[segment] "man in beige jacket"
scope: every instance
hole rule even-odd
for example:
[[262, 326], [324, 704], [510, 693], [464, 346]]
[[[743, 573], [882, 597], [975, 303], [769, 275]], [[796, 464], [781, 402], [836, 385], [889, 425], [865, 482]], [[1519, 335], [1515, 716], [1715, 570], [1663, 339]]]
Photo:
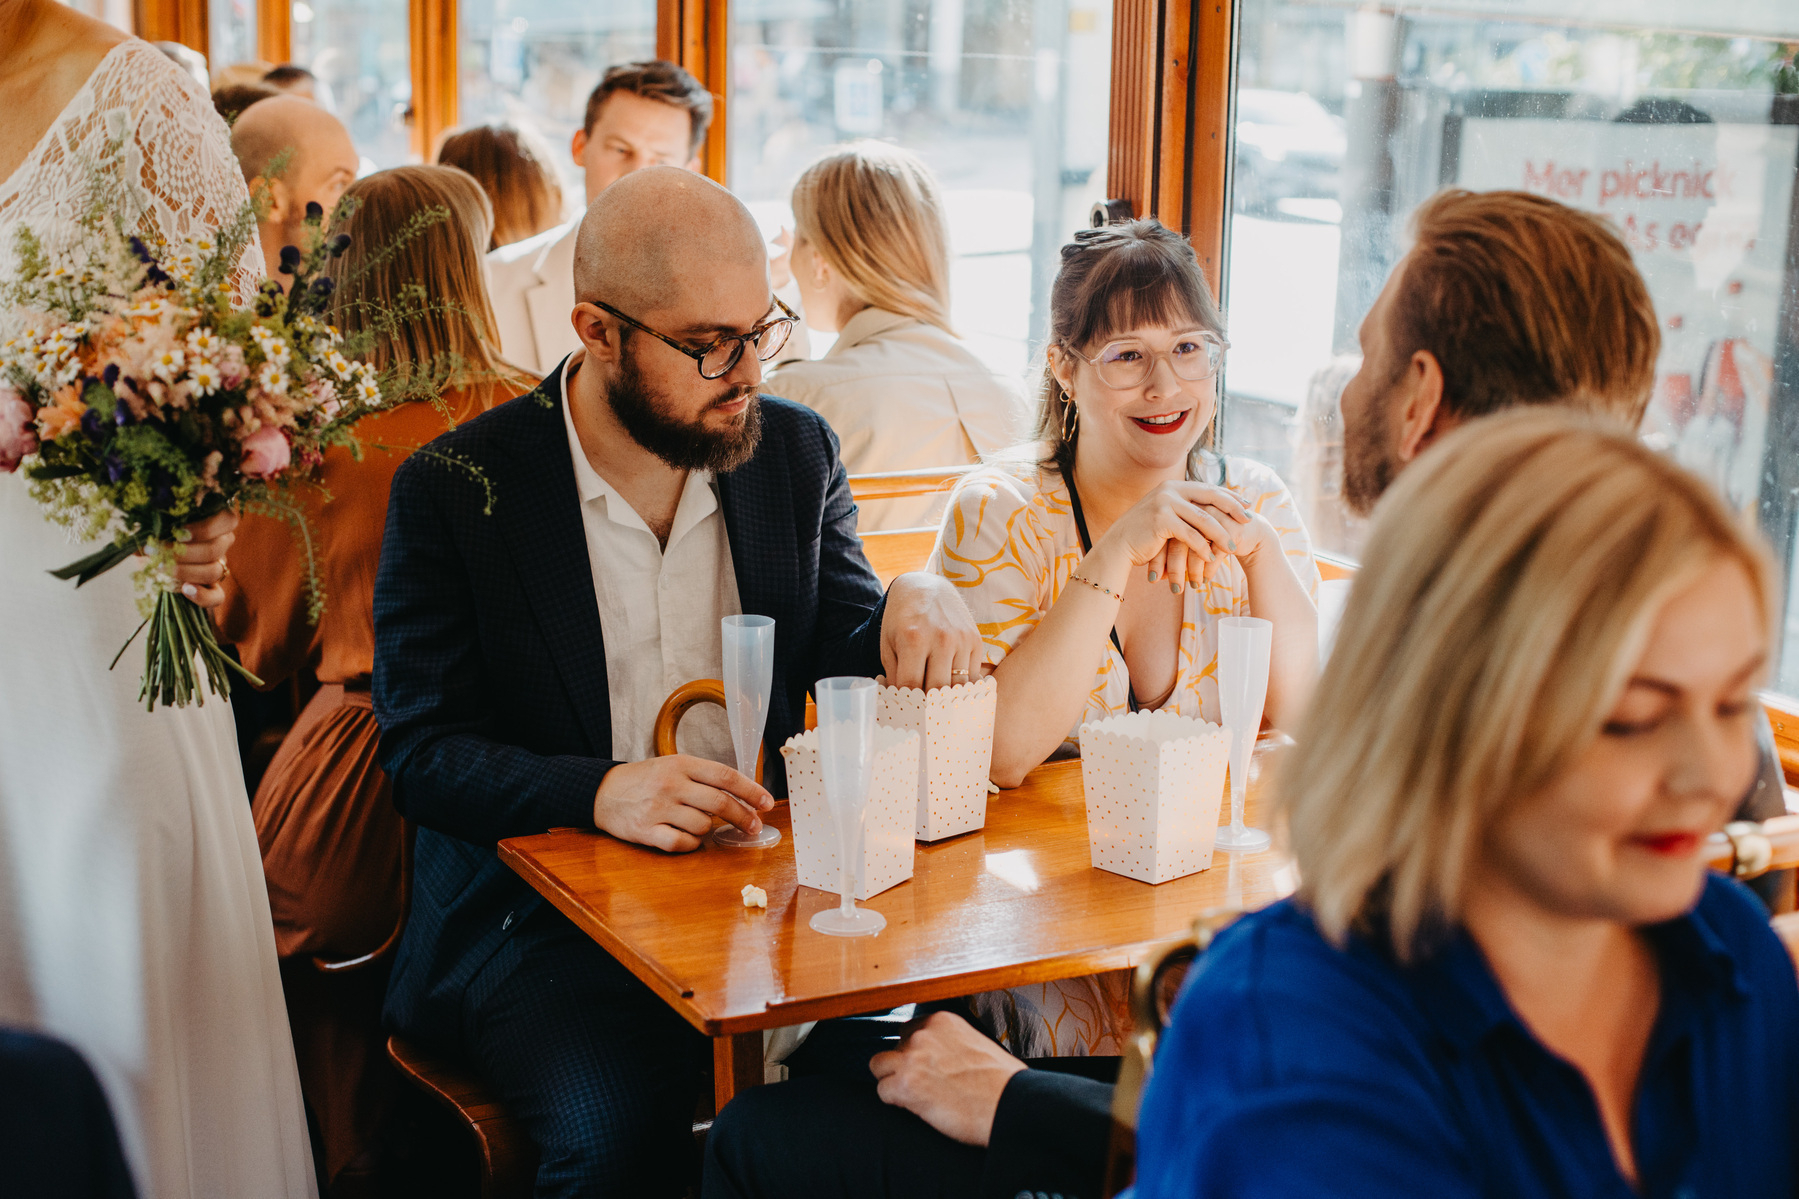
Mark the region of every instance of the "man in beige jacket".
[[[699, 153], [712, 118], [712, 97], [693, 75], [673, 63], [657, 60], [610, 67], [588, 99], [583, 127], [572, 136], [571, 155], [584, 171], [586, 205], [621, 177], [647, 166], [668, 165], [698, 171]], [[488, 255], [490, 293], [503, 355], [511, 362], [543, 376], [580, 345], [570, 320], [575, 301], [573, 278], [575, 247], [582, 215], [526, 240], [500, 247]]]

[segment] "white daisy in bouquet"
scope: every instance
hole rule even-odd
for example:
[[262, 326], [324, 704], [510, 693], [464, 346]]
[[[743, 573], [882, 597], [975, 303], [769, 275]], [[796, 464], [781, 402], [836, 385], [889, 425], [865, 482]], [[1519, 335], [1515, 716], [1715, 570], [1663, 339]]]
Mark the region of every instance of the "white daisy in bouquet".
[[[83, 221], [88, 236], [66, 256], [50, 255], [28, 227], [16, 233], [17, 278], [0, 284], [0, 471], [23, 470], [38, 504], [82, 541], [106, 536], [106, 546], [54, 573], [78, 586], [136, 556], [144, 556], [136, 576], [146, 638], [142, 696], [148, 707], [202, 702], [195, 659], [215, 694], [227, 693], [230, 671], [251, 678], [217, 643], [207, 615], [174, 587], [172, 543], [184, 540], [183, 527], [236, 503], [281, 514], [304, 527], [303, 511], [282, 492], [302, 481], [330, 444], [354, 444], [353, 424], [384, 405], [384, 389], [410, 399], [411, 381], [384, 379], [323, 319], [334, 285], [321, 270], [350, 244], [346, 235], [325, 239], [317, 205], [309, 209], [307, 247], [285, 249], [278, 269], [294, 277], [288, 293], [267, 282], [248, 308], [235, 304], [228, 279], [256, 225], [248, 207], [219, 233], [174, 246], [146, 244], [103, 198]], [[314, 585], [314, 618], [323, 603]]]

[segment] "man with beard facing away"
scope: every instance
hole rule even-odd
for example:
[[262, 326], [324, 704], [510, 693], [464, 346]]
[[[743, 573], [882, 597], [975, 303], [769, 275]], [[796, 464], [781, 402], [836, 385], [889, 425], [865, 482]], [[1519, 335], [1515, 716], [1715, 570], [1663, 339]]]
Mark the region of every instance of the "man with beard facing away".
[[[774, 355], [793, 318], [772, 297], [762, 240], [748, 211], [725, 190], [694, 173], [657, 166], [620, 180], [589, 207], [576, 249], [574, 325], [582, 345], [535, 390], [442, 436], [395, 473], [375, 594], [374, 705], [397, 807], [418, 826], [412, 910], [389, 985], [385, 1016], [391, 1028], [467, 1063], [526, 1127], [539, 1150], [538, 1197], [677, 1194], [691, 1171], [691, 1126], [707, 1041], [497, 859], [498, 840], [576, 825], [678, 854], [698, 848], [716, 816], [750, 833], [785, 787], [779, 746], [802, 726], [805, 693], [821, 676], [885, 674], [899, 685], [937, 687], [968, 678], [980, 637], [952, 585], [934, 575], [904, 574], [883, 595], [856, 538], [856, 512], [833, 433], [811, 410], [757, 393], [762, 359]], [[685, 754], [652, 758], [654, 716], [673, 687], [720, 671], [722, 617], [743, 612], [773, 617], [777, 631], [765, 788], [724, 764], [735, 759], [721, 712], [700, 710], [682, 726]]]

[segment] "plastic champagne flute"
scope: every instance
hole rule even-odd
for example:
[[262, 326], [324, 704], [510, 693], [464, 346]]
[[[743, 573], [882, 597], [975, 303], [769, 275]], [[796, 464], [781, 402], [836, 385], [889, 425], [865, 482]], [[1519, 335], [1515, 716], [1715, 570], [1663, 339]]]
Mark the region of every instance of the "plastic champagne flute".
[[1230, 852], [1256, 852], [1267, 848], [1272, 840], [1266, 831], [1245, 826], [1244, 813], [1249, 767], [1263, 715], [1270, 664], [1273, 624], [1268, 620], [1250, 617], [1226, 617], [1219, 621], [1217, 678], [1223, 723], [1231, 737], [1229, 772], [1231, 792], [1231, 825], [1216, 834], [1215, 847]]
[[[772, 690], [775, 621], [770, 617], [754, 615], [725, 616], [721, 622], [722, 639], [723, 681], [727, 715], [739, 772], [754, 779], [770, 705]], [[717, 845], [740, 848], [765, 848], [779, 843], [781, 832], [765, 822], [757, 834], [747, 834], [727, 823], [716, 830], [712, 838]]]
[[818, 723], [819, 759], [826, 802], [833, 817], [839, 837], [840, 906], [815, 913], [809, 924], [813, 930], [833, 936], [862, 936], [877, 933], [886, 926], [885, 918], [877, 911], [857, 908], [855, 899], [862, 855], [867, 804], [873, 776], [877, 687], [873, 678], [835, 677], [818, 681], [815, 695]]

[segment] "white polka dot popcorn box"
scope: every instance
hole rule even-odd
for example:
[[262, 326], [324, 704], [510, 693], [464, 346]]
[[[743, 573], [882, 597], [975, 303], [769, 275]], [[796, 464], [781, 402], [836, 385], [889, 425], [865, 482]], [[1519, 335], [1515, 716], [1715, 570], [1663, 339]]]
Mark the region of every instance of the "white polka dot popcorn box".
[[1206, 869], [1211, 863], [1229, 755], [1230, 736], [1219, 725], [1166, 712], [1136, 712], [1082, 725], [1079, 734], [1092, 866], [1155, 885]]
[[[912, 834], [919, 783], [921, 738], [915, 731], [877, 726], [875, 732], [876, 754], [864, 828], [862, 860], [859, 864], [857, 900], [864, 901], [913, 877], [916, 844]], [[836, 895], [840, 892], [839, 840], [836, 822], [825, 796], [819, 758], [819, 735], [816, 729], [793, 736], [781, 747], [786, 766], [792, 837], [799, 884]]]
[[923, 764], [918, 789], [914, 835], [918, 841], [933, 842], [985, 827], [998, 683], [990, 677], [975, 682], [931, 690], [880, 686], [877, 723], [888, 726], [916, 730], [923, 739]]

